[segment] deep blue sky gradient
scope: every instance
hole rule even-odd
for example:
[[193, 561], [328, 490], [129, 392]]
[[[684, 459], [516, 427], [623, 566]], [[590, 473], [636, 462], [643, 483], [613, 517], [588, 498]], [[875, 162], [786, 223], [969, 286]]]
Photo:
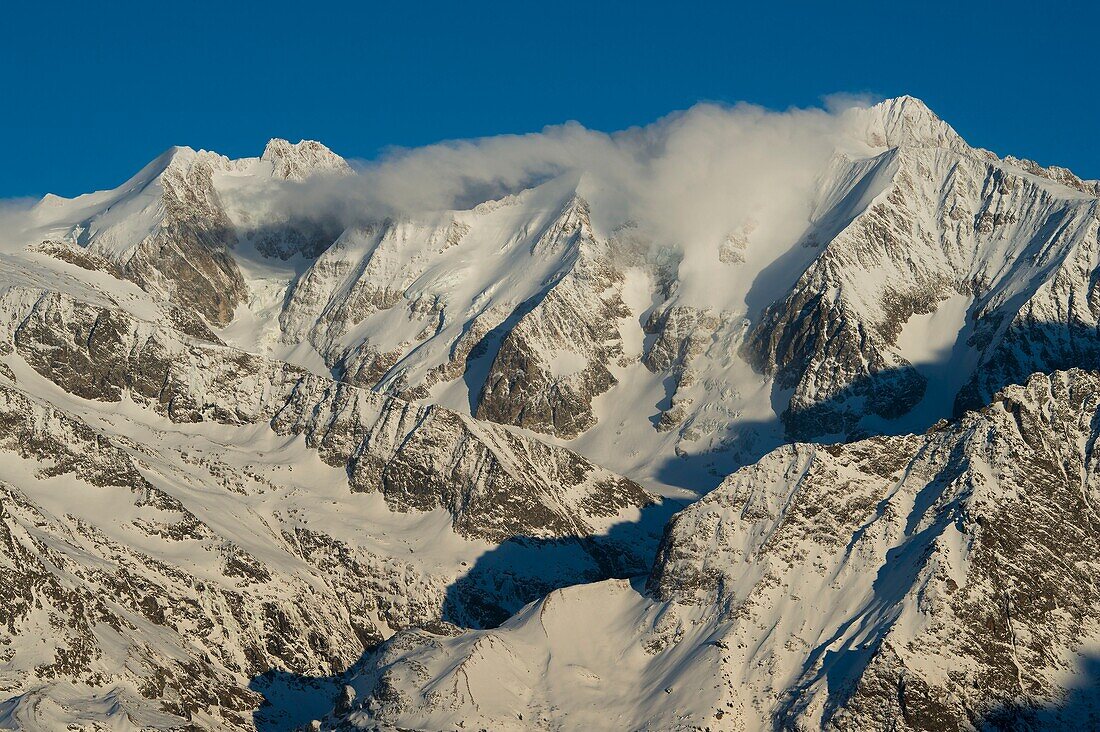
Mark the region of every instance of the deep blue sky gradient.
[[389, 145], [414, 146], [446, 139], [531, 131], [570, 119], [604, 131], [642, 124], [699, 101], [748, 101], [779, 109], [819, 104], [823, 95], [840, 92], [919, 96], [974, 145], [1068, 167], [1084, 177], [1100, 178], [1097, 120], [1100, 109], [1099, 10], [1091, 3], [1039, 2], [695, 3], [538, 1], [516, 2], [217, 3], [201, 1], [186, 3], [7, 3], [0, 13], [0, 133], [5, 145], [0, 171], [0, 197], [78, 193], [115, 186], [173, 143], [211, 149], [234, 157], [259, 154], [268, 137], [317, 138], [347, 157], [370, 158]]

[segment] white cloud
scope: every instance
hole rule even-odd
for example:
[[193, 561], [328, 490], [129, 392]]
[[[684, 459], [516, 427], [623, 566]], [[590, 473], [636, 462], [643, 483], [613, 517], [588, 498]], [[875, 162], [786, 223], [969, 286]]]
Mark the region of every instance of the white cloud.
[[649, 125], [612, 133], [590, 130], [574, 122], [548, 127], [537, 133], [446, 142], [413, 149], [395, 149], [372, 161], [355, 161], [357, 175], [343, 179], [315, 178], [303, 183], [273, 184], [235, 194], [252, 198], [246, 204], [254, 209], [262, 204], [290, 217], [336, 217], [343, 225], [421, 211], [471, 207], [479, 202], [516, 192], [551, 177], [566, 174], [584, 175], [584, 189], [599, 197], [598, 209], [608, 224], [632, 218], [670, 244], [685, 238], [722, 236], [747, 219], [806, 214], [791, 207], [804, 207], [816, 175], [835, 148], [851, 107], [867, 105], [868, 97], [833, 96], [825, 100], [826, 108], [796, 109], [778, 112], [746, 104], [728, 106], [706, 103], [669, 115]]

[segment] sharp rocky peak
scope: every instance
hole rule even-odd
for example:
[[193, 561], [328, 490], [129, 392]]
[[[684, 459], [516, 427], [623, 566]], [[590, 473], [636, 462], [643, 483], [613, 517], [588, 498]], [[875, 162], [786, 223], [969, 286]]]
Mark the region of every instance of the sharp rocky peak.
[[309, 140], [302, 140], [297, 143], [291, 143], [285, 139], [273, 138], [268, 143], [261, 157], [262, 160], [272, 163], [275, 177], [290, 180], [299, 181], [315, 173], [324, 172], [340, 174], [351, 174], [351, 168], [345, 160], [320, 142]]

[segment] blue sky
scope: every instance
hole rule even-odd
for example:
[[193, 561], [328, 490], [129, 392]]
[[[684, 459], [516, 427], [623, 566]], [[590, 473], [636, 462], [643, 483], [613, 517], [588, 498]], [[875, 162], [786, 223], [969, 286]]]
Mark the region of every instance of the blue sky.
[[7, 144], [0, 170], [0, 197], [73, 194], [115, 186], [170, 145], [182, 144], [235, 156], [258, 155], [268, 137], [319, 139], [347, 157], [370, 158], [389, 145], [414, 146], [446, 139], [530, 131], [571, 119], [601, 131], [643, 124], [700, 100], [755, 103], [778, 109], [819, 104], [822, 96], [838, 92], [919, 96], [974, 145], [1068, 167], [1085, 177], [1100, 178], [1100, 149], [1095, 138], [1100, 101], [1096, 37], [1100, 14], [1091, 4], [1016, 2], [891, 3], [633, 3], [550, 0], [541, 2], [224, 3], [8, 3], [0, 33], [0, 133]]

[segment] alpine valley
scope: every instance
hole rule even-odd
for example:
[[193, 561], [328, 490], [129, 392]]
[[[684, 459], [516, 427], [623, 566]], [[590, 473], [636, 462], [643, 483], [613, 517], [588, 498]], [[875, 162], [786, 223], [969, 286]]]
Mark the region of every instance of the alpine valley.
[[1100, 182], [972, 147], [919, 100], [904, 96], [869, 106], [783, 112], [701, 105], [647, 126], [605, 136], [570, 124], [535, 135], [446, 144], [352, 165], [318, 142], [272, 140], [256, 159], [173, 147], [116, 189], [1, 210], [0, 224], [0, 729], [193, 730], [951, 730], [1100, 728], [1100, 216]]

